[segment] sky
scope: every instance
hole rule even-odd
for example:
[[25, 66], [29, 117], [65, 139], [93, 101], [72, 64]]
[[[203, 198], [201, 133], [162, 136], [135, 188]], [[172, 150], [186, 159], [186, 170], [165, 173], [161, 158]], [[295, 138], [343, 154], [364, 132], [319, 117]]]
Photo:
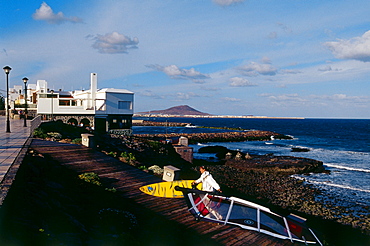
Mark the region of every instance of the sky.
[[[90, 89], [90, 73], [98, 73], [98, 88], [127, 89], [135, 93], [134, 112], [166, 109], [174, 106], [187, 105], [203, 112], [218, 115], [248, 115], [278, 117], [335, 118], [370, 118], [370, 1], [363, 0], [201, 0], [50, 0], [0, 0], [2, 4], [0, 10], [0, 65], [12, 67], [9, 77], [10, 87], [23, 84], [22, 77], [28, 77], [30, 84], [36, 84], [36, 80], [46, 80], [50, 89], [75, 90]], [[0, 75], [0, 92], [6, 90], [5, 72], [2, 80]]]

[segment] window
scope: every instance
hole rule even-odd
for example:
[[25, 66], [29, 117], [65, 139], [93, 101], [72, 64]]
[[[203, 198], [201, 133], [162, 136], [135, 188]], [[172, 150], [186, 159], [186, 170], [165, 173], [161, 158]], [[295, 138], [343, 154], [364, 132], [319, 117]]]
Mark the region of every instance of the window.
[[118, 101], [118, 109], [126, 109], [131, 110], [132, 108], [132, 102], [130, 101]]

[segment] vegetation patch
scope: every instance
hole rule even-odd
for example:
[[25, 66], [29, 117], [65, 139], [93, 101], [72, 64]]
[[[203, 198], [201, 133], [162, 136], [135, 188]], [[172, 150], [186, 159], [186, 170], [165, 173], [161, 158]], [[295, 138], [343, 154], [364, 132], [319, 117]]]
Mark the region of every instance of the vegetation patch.
[[98, 186], [102, 186], [102, 184], [100, 180], [100, 178], [96, 173], [92, 172], [89, 172], [85, 173], [78, 175], [79, 178], [84, 181], [88, 183], [90, 183]]

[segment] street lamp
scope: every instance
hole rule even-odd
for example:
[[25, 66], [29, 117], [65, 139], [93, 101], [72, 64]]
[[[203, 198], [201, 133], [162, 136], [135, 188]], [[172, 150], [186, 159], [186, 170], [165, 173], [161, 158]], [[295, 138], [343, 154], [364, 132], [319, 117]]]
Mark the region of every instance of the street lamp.
[[26, 123], [28, 111], [27, 108], [28, 104], [27, 106], [27, 83], [28, 79], [29, 78], [25, 77], [21, 80], [23, 80], [25, 88], [25, 98], [24, 96], [25, 102], [25, 106], [24, 121], [24, 127], [27, 127], [27, 121]]
[[51, 90], [51, 118], [52, 122], [54, 120], [53, 117], [54, 119], [53, 114], [53, 96], [54, 90]]
[[6, 122], [6, 132], [8, 133], [12, 132], [10, 130], [9, 109], [9, 78], [9, 74], [11, 70], [11, 67], [7, 66], [6, 65], [3, 69], [6, 75], [6, 88], [7, 102], [7, 106], [6, 111], [7, 115]]

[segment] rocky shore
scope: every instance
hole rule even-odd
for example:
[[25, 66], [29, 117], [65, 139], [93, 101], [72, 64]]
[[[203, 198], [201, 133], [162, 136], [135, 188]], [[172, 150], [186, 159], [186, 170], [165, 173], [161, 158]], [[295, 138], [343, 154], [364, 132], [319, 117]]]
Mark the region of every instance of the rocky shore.
[[[351, 245], [361, 245], [365, 242], [370, 242], [370, 231], [369, 208], [357, 204], [347, 205], [340, 204], [340, 200], [327, 194], [311, 185], [303, 180], [292, 177], [293, 174], [304, 174], [308, 175], [313, 172], [326, 172], [321, 161], [298, 157], [265, 155], [261, 156], [229, 150], [217, 150], [218, 160], [210, 162], [203, 160], [195, 159], [192, 165], [183, 161], [172, 151], [168, 144], [160, 144], [156, 140], [165, 137], [173, 137], [173, 133], [168, 135], [146, 135], [134, 136], [130, 140], [123, 138], [127, 142], [135, 142], [130, 151], [137, 156], [137, 163], [130, 163], [139, 167], [154, 165], [162, 166], [167, 165], [172, 165], [181, 169], [181, 179], [194, 179], [198, 177], [197, 166], [206, 165], [227, 195], [234, 195], [269, 207], [282, 213], [292, 212], [307, 218], [313, 223], [315, 228], [323, 233], [325, 239], [335, 245], [347, 245], [356, 234], [356, 242], [363, 243]], [[225, 141], [234, 133], [217, 134], [209, 133], [184, 135], [188, 137], [196, 137], [205, 141], [220, 140], [221, 135]], [[279, 134], [267, 131], [254, 131], [246, 137], [254, 136], [258, 139], [269, 139], [270, 135], [279, 136]], [[123, 141], [119, 136], [116, 141]], [[143, 153], [150, 151], [150, 156]], [[345, 239], [346, 244], [340, 243]], [[147, 157], [140, 157], [143, 154]], [[337, 237], [340, 231], [341, 236]], [[232, 155], [227, 156], [228, 152]]]
[[135, 126], [153, 126], [176, 127], [184, 127], [189, 124], [188, 123], [170, 122], [158, 122], [154, 121], [140, 120], [135, 120], [137, 121], [133, 121], [132, 125]]
[[[330, 174], [325, 169], [322, 162], [312, 159], [287, 156], [261, 155], [252, 155], [228, 149], [221, 146], [210, 146], [199, 149], [199, 152], [207, 153], [215, 153], [219, 160], [219, 162], [208, 163], [208, 168], [219, 182], [225, 186], [228, 192], [233, 193], [244, 198], [273, 207], [278, 210], [282, 209], [286, 212], [290, 212], [297, 213], [304, 217], [309, 217], [312, 221], [316, 221], [316, 227], [321, 229], [328, 237], [335, 236], [337, 230], [344, 230], [342, 233], [347, 235], [355, 229], [357, 229], [365, 235], [370, 236], [370, 229], [369, 207], [358, 204], [345, 204], [338, 198], [333, 197], [329, 194], [319, 189], [312, 186], [303, 179], [294, 178], [292, 175], [296, 174], [325, 173]], [[336, 223], [348, 226], [345, 230], [342, 227], [337, 227]], [[332, 231], [323, 227], [324, 225], [331, 228], [338, 228]], [[370, 237], [367, 239], [370, 243]]]
[[175, 133], [167, 134], [139, 134], [133, 135], [136, 137], [155, 140], [166, 138], [177, 137], [183, 136], [189, 138], [189, 144], [203, 143], [210, 142], [229, 142], [252, 141], [266, 141], [271, 140], [271, 137], [274, 137], [276, 139], [291, 139], [291, 137], [270, 131], [260, 131], [254, 130], [252, 131], [243, 131], [212, 133], [183, 133], [179, 134]]

